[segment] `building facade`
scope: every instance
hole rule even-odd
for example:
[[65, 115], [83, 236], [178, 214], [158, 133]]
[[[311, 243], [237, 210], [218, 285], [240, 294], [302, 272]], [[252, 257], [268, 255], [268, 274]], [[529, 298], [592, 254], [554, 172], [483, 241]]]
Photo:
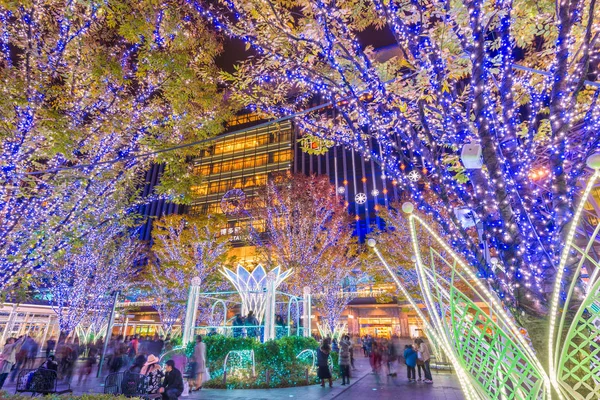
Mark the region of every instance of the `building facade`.
[[[338, 146], [326, 148], [315, 148], [321, 144], [306, 141], [290, 119], [265, 123], [249, 115], [234, 121], [231, 131], [215, 138], [206, 147], [193, 162], [195, 172], [204, 178], [203, 184], [191, 189], [196, 198], [186, 211], [193, 215], [216, 214], [227, 213], [226, 203], [230, 195], [241, 196], [249, 206], [243, 211], [228, 216], [227, 226], [222, 228], [222, 232], [231, 236], [234, 247], [232, 252], [242, 264], [251, 265], [256, 264], [254, 248], [245, 244], [239, 234], [247, 230], [250, 223], [255, 231], [264, 231], [264, 226], [251, 216], [251, 204], [258, 188], [265, 185], [268, 179], [282, 173], [327, 175], [353, 218], [357, 240], [363, 242], [367, 234], [377, 227], [384, 225], [377, 213], [379, 207], [386, 207], [392, 202], [399, 202], [400, 194], [394, 181], [386, 178], [377, 164], [372, 160], [366, 160], [354, 151]], [[343, 315], [352, 334], [384, 336], [396, 335], [405, 336], [416, 333], [420, 327], [414, 323], [416, 319], [395, 302], [380, 304], [376, 303], [377, 289], [363, 285], [355, 288], [357, 296]]]

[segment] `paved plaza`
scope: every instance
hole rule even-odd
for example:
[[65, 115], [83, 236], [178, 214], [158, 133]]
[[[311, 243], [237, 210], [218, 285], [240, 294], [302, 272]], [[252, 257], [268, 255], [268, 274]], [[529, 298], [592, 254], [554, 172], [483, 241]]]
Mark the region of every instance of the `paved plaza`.
[[332, 399], [345, 400], [390, 399], [425, 400], [464, 400], [457, 378], [453, 373], [433, 371], [434, 384], [430, 385], [422, 383], [408, 383], [406, 376], [406, 369], [403, 365], [397, 370], [398, 377], [387, 377], [385, 372], [373, 375], [366, 359], [358, 359], [357, 364], [357, 370], [353, 372], [355, 377], [351, 381], [351, 386], [341, 386], [341, 380], [335, 381], [333, 388], [327, 387], [323, 388], [318, 385], [292, 388], [255, 390], [204, 390], [192, 393], [189, 399], [207, 399], [224, 400], [228, 399], [267, 400], [298, 398], [304, 400]]
[[[246, 399], [251, 400], [299, 399], [306, 400], [330, 399], [349, 400], [389, 399], [432, 400], [464, 400], [455, 373], [432, 371], [435, 384], [415, 383], [408, 383], [406, 376], [406, 367], [402, 365], [397, 369], [397, 377], [387, 377], [384, 369], [378, 374], [372, 373], [367, 359], [362, 357], [355, 361], [357, 369], [352, 372], [353, 377], [349, 386], [341, 386], [341, 380], [334, 381], [333, 389], [328, 387], [323, 388], [317, 385], [278, 389], [231, 390], [213, 389], [203, 389], [198, 392], [193, 392], [187, 397], [181, 398], [193, 400], [199, 399], [222, 400], [231, 399], [242, 400]], [[103, 393], [103, 380], [91, 377], [79, 383], [78, 376], [73, 376], [72, 387], [75, 394], [92, 393]], [[4, 387], [7, 392], [14, 393], [16, 384], [7, 382]]]

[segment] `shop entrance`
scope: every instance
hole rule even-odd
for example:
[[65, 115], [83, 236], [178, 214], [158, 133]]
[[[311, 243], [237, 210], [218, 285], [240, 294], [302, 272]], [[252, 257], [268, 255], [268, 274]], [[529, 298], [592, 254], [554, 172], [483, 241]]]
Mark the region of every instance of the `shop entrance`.
[[392, 318], [360, 318], [360, 336], [370, 335], [375, 338], [391, 338], [392, 334]]

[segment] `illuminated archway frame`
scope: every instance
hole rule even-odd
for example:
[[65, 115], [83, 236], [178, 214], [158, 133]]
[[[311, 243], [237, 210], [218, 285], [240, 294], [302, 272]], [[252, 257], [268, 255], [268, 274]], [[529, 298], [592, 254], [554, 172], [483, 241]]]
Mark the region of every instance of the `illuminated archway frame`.
[[[577, 227], [580, 223], [585, 204], [595, 183], [600, 177], [600, 153], [588, 158], [588, 165], [594, 172], [587, 184], [573, 218], [561, 257], [551, 300], [548, 343], [549, 363], [547, 372], [536, 356], [527, 339], [497, 298], [437, 233], [414, 213], [412, 204], [406, 202], [402, 208], [409, 216], [411, 239], [416, 260], [416, 268], [425, 304], [428, 310], [436, 310], [425, 317], [376, 247], [374, 239], [369, 242], [393, 279], [423, 321], [430, 337], [441, 347], [454, 364], [465, 395], [468, 399], [510, 398], [521, 399], [552, 399], [553, 395], [561, 399], [600, 399], [600, 339], [600, 312], [600, 263], [589, 254], [600, 230], [597, 225], [585, 248], [578, 247], [574, 242]], [[561, 283], [567, 263], [573, 259], [573, 254], [579, 256], [576, 271], [568, 290], [564, 308], [569, 308], [582, 269], [593, 270], [583, 299], [570, 326], [566, 327], [566, 315], [559, 311]], [[430, 266], [425, 262], [419, 247], [416, 228], [417, 223], [449, 254], [450, 262], [430, 247]], [[488, 304], [489, 314], [484, 312], [453, 284], [459, 280]], [[449, 281], [436, 274], [436, 259], [452, 269], [452, 274]]]

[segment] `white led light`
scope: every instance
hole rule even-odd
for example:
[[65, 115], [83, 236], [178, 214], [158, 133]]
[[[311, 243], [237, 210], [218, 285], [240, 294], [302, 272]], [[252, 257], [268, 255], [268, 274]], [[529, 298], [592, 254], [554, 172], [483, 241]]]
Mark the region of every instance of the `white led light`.
[[365, 194], [363, 193], [357, 193], [355, 196], [355, 200], [357, 204], [365, 204], [367, 200], [367, 198]]

